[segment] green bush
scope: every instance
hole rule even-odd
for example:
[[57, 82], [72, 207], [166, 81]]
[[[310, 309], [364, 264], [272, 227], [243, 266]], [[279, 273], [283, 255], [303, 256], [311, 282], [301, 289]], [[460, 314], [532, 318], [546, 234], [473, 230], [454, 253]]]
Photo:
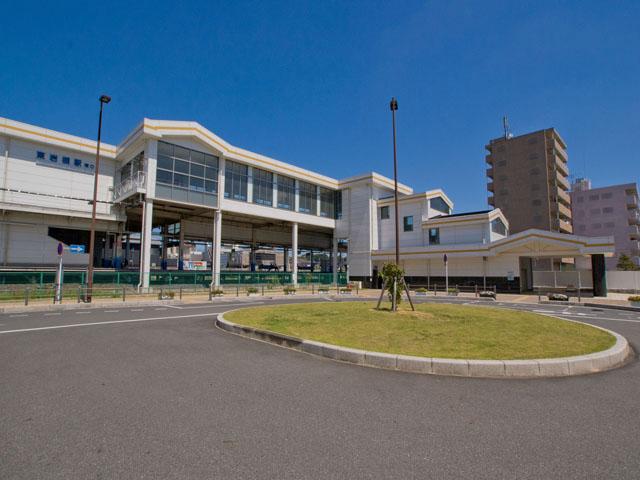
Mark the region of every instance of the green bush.
[[417, 293], [427, 293], [427, 289], [423, 287], [419, 288], [414, 291]]
[[385, 283], [385, 289], [388, 293], [389, 302], [390, 300], [393, 304], [393, 296], [394, 282], [395, 284], [396, 305], [400, 305], [402, 298], [402, 292], [401, 283], [404, 277], [404, 270], [399, 266], [393, 263], [389, 263], [384, 265], [380, 274]]
[[283, 290], [286, 296], [287, 295], [295, 294], [297, 289], [293, 286], [285, 286], [283, 289]]
[[632, 296], [628, 297], [628, 301], [631, 302], [640, 302], [640, 296], [636, 295], [637, 296]]
[[247, 294], [257, 294], [259, 291], [257, 287], [248, 287], [247, 290]]
[[210, 291], [213, 296], [222, 296], [224, 295], [224, 291], [221, 289], [214, 289]]

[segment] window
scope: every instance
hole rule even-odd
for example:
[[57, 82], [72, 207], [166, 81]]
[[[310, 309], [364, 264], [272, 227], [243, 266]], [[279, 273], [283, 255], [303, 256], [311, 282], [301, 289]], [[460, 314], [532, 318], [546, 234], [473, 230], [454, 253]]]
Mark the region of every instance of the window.
[[505, 225], [500, 218], [498, 218], [491, 221], [491, 231], [498, 234], [503, 235], [507, 235], [507, 230]]
[[294, 210], [295, 198], [295, 180], [286, 176], [278, 175], [276, 183], [277, 187], [277, 207], [283, 209]]
[[613, 213], [613, 208], [611, 207], [604, 207], [602, 210], [602, 212], [606, 214], [609, 213]]
[[36, 158], [42, 160], [46, 159], [45, 158], [45, 152], [39, 151], [37, 151], [36, 154]]
[[52, 162], [57, 163], [58, 157], [58, 156], [54, 154], [50, 154], [49, 156], [49, 160]]
[[594, 208], [590, 210], [590, 214], [595, 215], [597, 215], [601, 213], [601, 212], [600, 208]]
[[603, 228], [601, 227], [603, 226], [599, 223], [594, 223], [593, 225], [592, 223], [592, 228], [597, 229]]
[[333, 218], [335, 214], [335, 205], [334, 207], [335, 195], [334, 190], [328, 189], [329, 188], [320, 187], [320, 217], [326, 217]]
[[439, 228], [430, 228], [428, 232], [429, 242], [430, 245], [436, 245], [440, 244], [439, 233]]
[[589, 199], [590, 201], [599, 200], [599, 195], [597, 194], [593, 195], [589, 195]]
[[391, 218], [389, 216], [389, 206], [384, 206], [380, 208], [380, 217], [382, 220]]
[[537, 138], [535, 137], [531, 137], [533, 138], [528, 139], [527, 143], [530, 144], [536, 144], [537, 142]]
[[225, 190], [224, 194], [225, 198], [229, 198], [236, 200], [247, 201], [248, 166], [228, 160], [227, 159], [225, 170]]
[[611, 199], [612, 197], [612, 193], [610, 192], [606, 192], [608, 193], [603, 193], [602, 195], [602, 199]]
[[413, 216], [406, 216], [404, 217], [403, 218], [403, 228], [404, 232], [409, 232], [413, 231]]
[[605, 223], [605, 227], [610, 229], [615, 228], [615, 223], [613, 222], [609, 222]]
[[440, 197], [436, 197], [431, 199], [430, 199], [429, 203], [431, 208], [445, 214], [450, 214], [451, 210], [448, 204]]
[[253, 168], [253, 203], [269, 206], [273, 206], [273, 173], [261, 169]]
[[503, 189], [498, 192], [498, 195], [502, 196], [506, 196], [508, 195], [508, 191], [505, 189]]
[[317, 213], [317, 190], [316, 185], [307, 182], [299, 181], [299, 207], [298, 211], [304, 213], [310, 213], [316, 215]]
[[335, 191], [335, 219], [341, 219], [342, 217], [342, 190], [339, 190]]
[[507, 165], [507, 161], [503, 159], [504, 160], [499, 160], [496, 165], [498, 167], [503, 167]]
[[582, 203], [584, 202], [584, 198], [583, 196], [579, 196], [578, 198], [577, 196], [577, 203]]
[[[192, 203], [212, 205], [216, 202], [213, 196], [218, 190], [218, 157], [168, 143], [159, 141], [157, 155], [156, 183], [163, 186], [161, 190], [161, 196]], [[135, 175], [143, 170], [144, 160], [144, 151], [123, 168], [121, 175], [122, 181], [126, 177]]]
[[535, 160], [539, 158], [537, 153], [532, 153], [528, 155], [528, 159], [531, 160]]
[[82, 165], [82, 160], [80, 159], [74, 159], [74, 166], [79, 167]]
[[62, 158], [62, 163], [66, 165], [69, 165], [70, 163], [70, 157], [64, 156]]

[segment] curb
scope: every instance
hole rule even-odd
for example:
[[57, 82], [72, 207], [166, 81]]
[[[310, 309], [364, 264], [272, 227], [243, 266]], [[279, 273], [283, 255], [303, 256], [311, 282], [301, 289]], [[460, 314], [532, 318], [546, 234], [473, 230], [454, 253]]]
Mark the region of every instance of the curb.
[[543, 300], [537, 303], [540, 304], [556, 305], [567, 306], [576, 306], [607, 309], [618, 310], [631, 311], [640, 313], [640, 308], [629, 306], [597, 303], [585, 302], [559, 301], [555, 301]]
[[[612, 331], [589, 324], [585, 324], [609, 333], [617, 339], [614, 346], [606, 350], [586, 355], [548, 359], [516, 360], [469, 360], [434, 358], [390, 354], [349, 348], [294, 337], [233, 323], [224, 319], [224, 314], [240, 309], [234, 309], [217, 315], [216, 326], [228, 332], [253, 339], [267, 342], [306, 353], [357, 365], [414, 373], [479, 378], [516, 378], [523, 379], [573, 376], [601, 372], [622, 366], [633, 355], [633, 351], [624, 337]], [[577, 323], [584, 323], [571, 320], [560, 319]]]

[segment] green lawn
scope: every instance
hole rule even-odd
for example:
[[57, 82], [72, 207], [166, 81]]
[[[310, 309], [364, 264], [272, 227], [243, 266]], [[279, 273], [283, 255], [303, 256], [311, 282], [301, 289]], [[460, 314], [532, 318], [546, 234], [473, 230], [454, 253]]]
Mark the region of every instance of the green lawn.
[[416, 306], [417, 312], [411, 312], [408, 306], [403, 304], [402, 310], [395, 314], [387, 310], [377, 311], [373, 302], [345, 302], [341, 303], [314, 303], [246, 308], [225, 314], [225, 319], [235, 323], [316, 341], [354, 348], [381, 352], [429, 357], [483, 359], [529, 359], [562, 357], [597, 352], [613, 346], [615, 338], [604, 331], [588, 326], [536, 314], [504, 309], [460, 305], [422, 304]]

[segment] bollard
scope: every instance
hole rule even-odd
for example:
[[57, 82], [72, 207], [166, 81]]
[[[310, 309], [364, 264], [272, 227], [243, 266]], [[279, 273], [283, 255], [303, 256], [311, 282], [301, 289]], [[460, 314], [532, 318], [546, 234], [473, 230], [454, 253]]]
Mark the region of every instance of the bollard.
[[24, 302], [25, 306], [28, 306], [29, 298], [29, 288], [26, 288], [25, 291], [25, 297]]
[[263, 297], [264, 295], [265, 287], [263, 283], [261, 287], [262, 295]]
[[239, 287], [237, 284], [236, 289], [236, 296], [239, 297]]
[[126, 300], [126, 287], [123, 286], [122, 289], [122, 299], [124, 303]]
[[208, 300], [211, 301], [212, 301], [212, 289], [210, 286], [209, 291]]
[[315, 294], [314, 284], [313, 283], [311, 284], [312, 290], [312, 295]]
[[437, 296], [437, 284], [435, 284], [434, 287], [434, 296]]
[[81, 303], [81, 288], [83, 287], [78, 287], [77, 298], [77, 303]]
[[182, 300], [182, 294], [183, 289], [181, 286], [179, 289], [179, 299]]
[[478, 289], [477, 285], [474, 285], [475, 295], [475, 297], [478, 297]]

